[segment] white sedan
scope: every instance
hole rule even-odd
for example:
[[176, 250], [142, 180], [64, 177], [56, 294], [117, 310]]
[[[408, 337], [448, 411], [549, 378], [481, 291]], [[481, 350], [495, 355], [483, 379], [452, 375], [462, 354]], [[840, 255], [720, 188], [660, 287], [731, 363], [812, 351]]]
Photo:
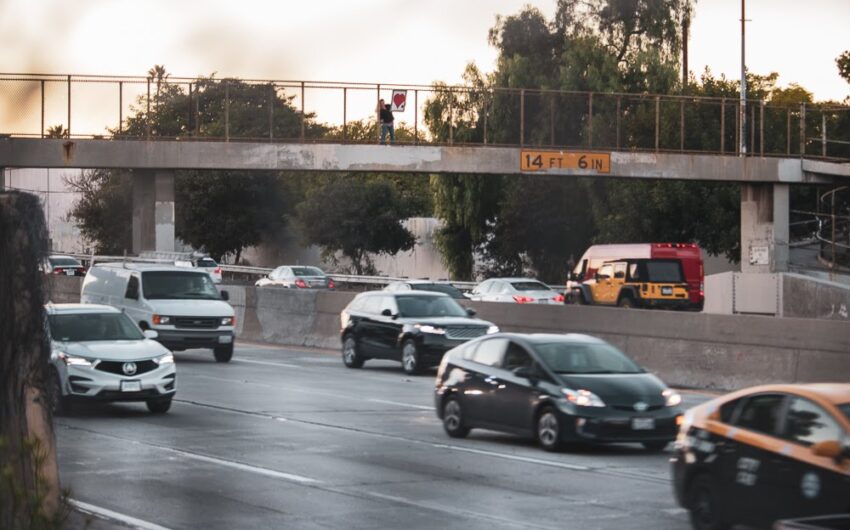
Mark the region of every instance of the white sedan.
[[480, 301], [517, 303], [523, 304], [527, 303], [546, 304], [564, 304], [564, 298], [562, 294], [552, 289], [547, 285], [535, 279], [529, 278], [492, 278], [482, 282], [473, 289], [469, 296], [471, 300]]

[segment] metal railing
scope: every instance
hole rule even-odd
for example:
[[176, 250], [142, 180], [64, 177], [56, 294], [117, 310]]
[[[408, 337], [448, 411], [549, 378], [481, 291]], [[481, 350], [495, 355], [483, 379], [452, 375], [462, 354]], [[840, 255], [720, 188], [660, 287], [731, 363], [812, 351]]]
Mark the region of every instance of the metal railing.
[[[396, 143], [478, 145], [740, 154], [740, 101], [735, 97], [585, 92], [516, 88], [477, 88], [461, 86], [169, 77], [164, 78], [78, 75], [0, 74], [0, 134], [19, 137], [43, 137], [294, 142], [377, 142], [376, 103], [379, 97], [389, 101], [394, 91], [406, 91], [407, 109], [396, 114]], [[850, 159], [850, 106], [804, 103], [787, 105], [752, 99], [747, 106], [746, 153], [753, 156], [796, 156]]]

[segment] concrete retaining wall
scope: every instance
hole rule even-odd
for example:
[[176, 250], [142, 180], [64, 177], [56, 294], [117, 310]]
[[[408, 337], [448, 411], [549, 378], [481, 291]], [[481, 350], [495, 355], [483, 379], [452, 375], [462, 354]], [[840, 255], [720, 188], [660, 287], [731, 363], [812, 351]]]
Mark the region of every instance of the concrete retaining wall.
[[[465, 305], [475, 308], [481, 318], [494, 322], [505, 331], [550, 332], [581, 332], [599, 336], [618, 346], [640, 363], [673, 385], [709, 389], [735, 389], [755, 384], [781, 382], [850, 381], [850, 325], [843, 321], [659, 311], [577, 306], [544, 306], [470, 302]], [[261, 341], [285, 345], [340, 349], [339, 313], [355, 294], [344, 292], [309, 292], [272, 288], [225, 286], [237, 315], [237, 334], [243, 340]], [[56, 277], [54, 281], [54, 301], [77, 301], [71, 297], [79, 293], [79, 279]]]

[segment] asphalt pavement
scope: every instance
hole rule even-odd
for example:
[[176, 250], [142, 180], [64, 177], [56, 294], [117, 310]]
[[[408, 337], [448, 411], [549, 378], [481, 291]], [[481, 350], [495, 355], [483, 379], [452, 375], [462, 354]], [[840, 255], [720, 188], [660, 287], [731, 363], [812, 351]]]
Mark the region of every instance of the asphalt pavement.
[[[433, 409], [434, 371], [418, 376], [405, 376], [398, 363], [369, 361], [362, 370], [346, 369], [337, 353], [241, 343], [230, 364], [217, 364], [209, 351], [177, 352], [178, 391], [170, 413], [152, 416], [142, 404], [88, 404], [56, 422], [61, 479], [80, 511], [96, 521], [91, 528], [194, 529], [278, 528], [429, 528], [688, 529], [687, 513], [674, 503], [669, 472], [669, 453], [651, 454], [636, 445], [623, 444], [554, 454], [544, 452], [530, 440], [476, 429], [463, 441], [446, 437]], [[710, 398], [705, 393], [685, 392], [686, 407]]]

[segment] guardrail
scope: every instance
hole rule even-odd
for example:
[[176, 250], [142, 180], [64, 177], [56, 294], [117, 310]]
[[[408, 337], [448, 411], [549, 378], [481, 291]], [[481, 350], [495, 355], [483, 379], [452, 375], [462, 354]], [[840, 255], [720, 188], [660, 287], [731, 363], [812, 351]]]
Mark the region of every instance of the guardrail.
[[[8, 111], [0, 114], [0, 134], [27, 137], [211, 140], [236, 141], [377, 143], [376, 104], [380, 98], [390, 102], [397, 93], [404, 94], [405, 110], [397, 112], [396, 143], [515, 146], [740, 154], [742, 142], [751, 156], [797, 156], [850, 159], [850, 106], [811, 103], [779, 104], [763, 100], [751, 100], [743, 107], [738, 97], [708, 97], [684, 95], [570, 91], [521, 88], [303, 81], [197, 78], [168, 76], [162, 78], [89, 75], [0, 74], [0, 100]], [[740, 120], [746, 124], [744, 142], [740, 141]], [[161, 105], [168, 107], [167, 120], [157, 112]]]

